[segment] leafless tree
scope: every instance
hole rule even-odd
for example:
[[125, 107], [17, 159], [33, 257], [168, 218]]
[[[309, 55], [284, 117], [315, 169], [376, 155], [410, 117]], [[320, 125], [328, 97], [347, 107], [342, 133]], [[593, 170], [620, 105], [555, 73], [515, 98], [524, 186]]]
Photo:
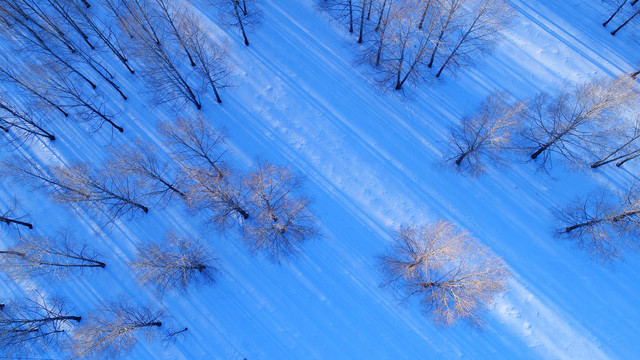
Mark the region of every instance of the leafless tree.
[[585, 250], [597, 261], [604, 263], [608, 263], [621, 258], [625, 252], [640, 250], [640, 243], [636, 240], [640, 234], [640, 194], [636, 183], [625, 192], [617, 194], [613, 191], [607, 190], [591, 193], [583, 199], [578, 199], [574, 201], [558, 213], [557, 217], [563, 228], [557, 232], [559, 236], [573, 241], [578, 248]]
[[346, 22], [348, 25], [348, 31], [353, 34], [354, 30], [354, 20], [357, 16], [356, 12], [356, 7], [355, 3], [359, 0], [318, 0], [318, 7], [322, 10], [332, 15], [337, 21], [341, 23]]
[[186, 198], [183, 187], [185, 181], [183, 173], [167, 160], [161, 159], [158, 155], [158, 150], [151, 143], [138, 139], [131, 143], [124, 144], [108, 148], [111, 154], [112, 160], [107, 163], [108, 167], [119, 173], [124, 177], [128, 178], [139, 191], [154, 198], [159, 198], [159, 202], [168, 204], [172, 201], [175, 195]]
[[640, 9], [637, 9], [619, 26], [614, 30], [611, 33], [611, 35], [616, 35], [618, 31], [619, 31], [627, 25], [639, 14], [640, 14]]
[[250, 215], [248, 208], [249, 204], [249, 191], [241, 176], [225, 167], [218, 167], [218, 172], [213, 172], [211, 168], [198, 168], [188, 169], [188, 175], [190, 179], [187, 190], [187, 198], [190, 209], [197, 213], [204, 213], [207, 224], [222, 230], [237, 226], [243, 226]]
[[104, 45], [109, 49], [127, 69], [132, 75], [135, 71], [130, 67], [128, 57], [124, 49], [124, 46], [117, 35], [113, 27], [109, 22], [98, 17], [92, 9], [84, 4], [82, 0], [64, 0], [68, 5], [73, 16], [81, 27], [85, 28], [87, 33], [101, 40]]
[[192, 55], [196, 65], [196, 72], [202, 80], [202, 88], [206, 91], [209, 87], [213, 91], [218, 103], [222, 103], [218, 90], [227, 86], [225, 81], [230, 74], [230, 67], [227, 60], [226, 49], [216, 43], [207, 32], [195, 16], [191, 15], [189, 19], [183, 23], [187, 37], [186, 46]]
[[14, 105], [9, 102], [4, 94], [0, 93], [0, 130], [8, 133], [10, 132], [15, 133], [17, 139], [24, 141], [32, 137], [43, 137], [53, 141], [56, 139], [52, 133], [44, 129], [43, 125], [33, 117], [20, 110]]
[[45, 189], [51, 198], [65, 204], [75, 204], [83, 206], [89, 211], [103, 210], [110, 220], [125, 216], [133, 217], [141, 211], [147, 214], [148, 208], [139, 202], [143, 197], [127, 179], [120, 176], [110, 169], [106, 168], [95, 170], [85, 163], [78, 163], [72, 164], [67, 167], [59, 166], [51, 166], [49, 174], [30, 161], [19, 161], [2, 163], [2, 168], [6, 174], [19, 181], [27, 181]]
[[276, 262], [280, 262], [300, 253], [300, 246], [306, 241], [318, 236], [317, 219], [309, 209], [310, 199], [302, 193], [304, 179], [290, 171], [289, 167], [276, 166], [264, 160], [248, 176], [246, 180], [247, 186], [250, 192], [249, 219], [243, 225], [243, 237], [249, 248], [254, 251], [261, 251], [267, 254], [269, 258]]
[[433, 48], [431, 52], [430, 59], [427, 65], [430, 69], [433, 66], [436, 56], [440, 54], [439, 50], [447, 44], [451, 42], [449, 39], [457, 29], [463, 15], [463, 8], [471, 1], [467, 0], [453, 0], [431, 1], [427, 0], [424, 6], [421, 17], [420, 23], [418, 27], [421, 29], [425, 20], [435, 22], [435, 30], [438, 34], [434, 42]]
[[199, 92], [194, 88], [188, 80], [188, 73], [179, 69], [174, 55], [166, 50], [165, 47], [156, 45], [147, 41], [139, 41], [137, 48], [137, 54], [143, 67], [142, 73], [147, 82], [148, 88], [158, 103], [174, 103], [181, 107], [189, 103], [193, 104], [199, 111], [202, 107], [202, 105]]
[[240, 30], [243, 37], [244, 43], [247, 47], [250, 44], [246, 33], [248, 28], [255, 27], [261, 21], [261, 13], [256, 0], [214, 0], [214, 3], [221, 13], [223, 22], [231, 26], [238, 27]]
[[137, 254], [135, 259], [131, 264], [138, 277], [139, 284], [152, 286], [160, 295], [173, 291], [186, 292], [189, 287], [193, 286], [214, 284], [218, 270], [216, 257], [200, 239], [180, 237], [170, 231], [161, 244], [152, 243], [140, 244], [137, 249]]
[[603, 27], [606, 27], [611, 20], [621, 11], [628, 0], [606, 0], [607, 3], [609, 3], [615, 7], [615, 9], [609, 18], [603, 23]]
[[615, 166], [620, 167], [625, 163], [640, 156], [640, 149], [636, 142], [640, 137], [640, 121], [636, 121], [635, 126], [630, 127], [629, 131], [624, 135], [624, 143], [617, 146], [605, 156], [591, 164], [591, 168], [596, 168], [613, 162], [617, 162]]
[[[389, 39], [376, 45], [378, 53], [376, 63], [380, 56], [380, 62], [386, 73], [385, 82], [392, 82], [396, 90], [401, 90], [406, 82], [409, 81], [414, 84], [424, 81], [426, 73], [426, 62], [434, 33], [435, 28], [432, 23], [418, 30], [421, 8], [418, 3], [407, 1], [397, 1], [389, 6], [388, 13], [389, 18], [384, 30], [379, 35], [385, 34]], [[383, 40], [379, 36], [377, 40]]]
[[58, 348], [62, 339], [61, 335], [81, 321], [81, 316], [73, 316], [62, 299], [47, 299], [42, 295], [36, 292], [34, 296], [20, 301], [15, 301], [2, 306], [0, 313], [0, 352], [8, 358], [22, 358], [34, 354], [42, 354], [52, 348]]
[[115, 115], [107, 111], [107, 101], [101, 97], [96, 93], [88, 93], [88, 89], [84, 88], [74, 79], [73, 75], [58, 67], [52, 67], [49, 72], [35, 66], [31, 66], [32, 74], [31, 79], [49, 94], [53, 95], [58, 103], [68, 113], [73, 113], [74, 119], [84, 122], [93, 123], [96, 130], [102, 128], [103, 124], [108, 124], [119, 132], [124, 132], [123, 128], [116, 124], [115, 119]]
[[446, 220], [423, 226], [410, 226], [402, 227], [395, 237], [392, 247], [383, 255], [379, 257], [379, 263], [384, 279], [382, 286], [393, 289], [402, 301], [417, 297], [423, 309], [439, 326], [451, 326], [459, 320], [463, 320], [474, 326], [482, 325], [481, 313], [493, 302], [493, 298], [506, 290], [506, 283], [510, 275], [506, 265], [502, 259], [490, 253], [488, 248], [480, 244], [468, 232], [458, 229]]
[[522, 134], [527, 147], [532, 149], [531, 159], [536, 159], [543, 154], [542, 167], [548, 162], [550, 153], [557, 153], [570, 160], [580, 162], [584, 152], [594, 152], [604, 144], [610, 144], [612, 138], [618, 136], [620, 128], [631, 123], [625, 119], [629, 112], [629, 108], [637, 102], [638, 94], [634, 88], [634, 79], [625, 75], [614, 79], [599, 79], [565, 88], [555, 95], [541, 94], [530, 101], [526, 110], [523, 115], [529, 125]]
[[45, 89], [40, 88], [35, 84], [26, 76], [24, 74], [28, 72], [25, 68], [17, 67], [22, 71], [15, 71], [16, 65], [14, 64], [10, 64], [6, 61], [2, 61], [0, 64], [0, 81], [7, 83], [11, 83], [17, 86], [18, 89], [23, 91], [26, 95], [49, 107], [55, 109], [66, 117], [70, 116], [62, 107], [61, 105], [57, 103], [55, 98], [46, 92]]
[[72, 274], [76, 275], [88, 270], [105, 267], [104, 263], [99, 260], [99, 253], [85, 243], [80, 243], [66, 233], [61, 233], [54, 237], [32, 235], [21, 237], [17, 243], [6, 250], [0, 250], [0, 269], [16, 279], [21, 279], [33, 276], [50, 276], [54, 278], [61, 278]]
[[450, 68], [453, 63], [458, 67], [487, 51], [496, 40], [500, 32], [506, 27], [510, 20], [513, 13], [509, 4], [503, 0], [472, 0], [467, 7], [469, 14], [467, 21], [462, 21], [458, 26], [459, 30], [456, 33], [450, 40], [450, 46], [446, 54], [446, 58], [435, 76], [439, 77], [445, 69]]
[[29, 229], [33, 229], [33, 225], [31, 223], [24, 221], [26, 216], [15, 216], [14, 212], [18, 206], [14, 204], [11, 208], [5, 208], [0, 211], [0, 223], [4, 223], [7, 227], [18, 226], [25, 227]]
[[226, 168], [223, 158], [227, 151], [225, 143], [225, 137], [224, 132], [212, 126], [208, 120], [203, 116], [199, 114], [193, 117], [179, 117], [174, 121], [162, 123], [159, 130], [172, 150], [174, 155], [183, 167], [192, 171], [197, 170], [203, 172], [212, 172], [214, 177], [223, 177], [223, 171], [221, 168]]
[[191, 35], [186, 31], [187, 23], [193, 19], [193, 18], [188, 9], [188, 4], [181, 0], [154, 0], [156, 4], [157, 13], [158, 18], [164, 22], [164, 28], [168, 30], [167, 33], [171, 39], [175, 41], [184, 52], [188, 59], [192, 67], [196, 67], [191, 51], [187, 45], [188, 37]]
[[74, 357], [79, 358], [113, 359], [125, 356], [133, 349], [138, 342], [138, 338], [142, 335], [149, 339], [156, 335], [156, 329], [160, 328], [165, 315], [163, 311], [155, 311], [148, 307], [135, 305], [127, 301], [105, 302], [93, 313], [88, 316], [87, 321], [74, 332], [72, 346]]
[[514, 140], [521, 127], [521, 119], [519, 115], [525, 105], [521, 102], [510, 103], [507, 94], [503, 92], [492, 92], [480, 105], [473, 115], [464, 117], [459, 125], [452, 129], [450, 141], [454, 149], [453, 157], [449, 160], [454, 162], [459, 170], [474, 175], [480, 175], [485, 169], [485, 162], [496, 164], [504, 163], [505, 152], [515, 148]]

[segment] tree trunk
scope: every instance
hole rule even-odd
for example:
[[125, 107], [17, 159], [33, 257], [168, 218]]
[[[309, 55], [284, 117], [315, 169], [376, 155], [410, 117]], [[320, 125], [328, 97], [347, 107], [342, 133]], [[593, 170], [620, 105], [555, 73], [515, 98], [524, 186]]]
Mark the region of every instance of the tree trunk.
[[365, 13], [366, 1], [368, 0], [363, 0], [362, 3], [361, 15], [360, 20], [359, 38], [357, 42], [358, 43], [362, 43], [363, 41], [364, 22], [365, 18]]
[[374, 31], [378, 31], [381, 25], [387, 0], [384, 0], [382, 5], [377, 24], [374, 30]]
[[620, 214], [603, 218], [591, 220], [586, 222], [566, 227], [564, 233], [568, 233], [574, 230], [582, 227], [594, 225], [604, 221], [608, 221], [617, 222], [627, 217], [636, 215], [640, 213], [640, 210], [635, 210], [633, 211], [624, 212]]
[[621, 25], [618, 28], [611, 32], [611, 35], [616, 35], [616, 33], [629, 23], [633, 18], [639, 14], [640, 14], [640, 9], [635, 12]]
[[246, 34], [243, 21], [239, 12], [238, 5], [238, 0], [234, 0], [233, 5], [234, 3], [234, 11], [244, 39], [244, 44], [249, 47], [249, 41]]
[[623, 158], [633, 154], [639, 151], [640, 151], [640, 149], [638, 149], [620, 156], [614, 158], [609, 160], [609, 158], [630, 144], [637, 139], [640, 138], [640, 134], [637, 135], [633, 137], [624, 144], [618, 148], [616, 149], [604, 158], [591, 164], [591, 168], [596, 168], [598, 167]]
[[422, 29], [424, 21], [428, 12], [431, 2], [431, 0], [428, 0], [422, 13], [418, 27], [418, 29]]
[[352, 0], [348, 0], [349, 14], [349, 32], [352, 33], [353, 33], [353, 7]]
[[637, 157], [640, 156], [640, 154], [636, 154], [632, 156], [631, 156], [616, 164], [617, 167], [619, 167], [623, 165], [624, 163]]
[[[604, 28], [605, 27], [606, 27], [611, 20], [613, 19], [626, 3], [628, 1], [626, 0], [619, 5], [619, 6], [607, 20], [602, 24]], [[632, 4], [633, 6], [633, 3]]]
[[10, 225], [12, 223], [26, 227], [30, 229], [33, 229], [33, 225], [29, 223], [20, 221], [15, 219], [5, 218], [7, 217], [0, 216], [0, 222], [4, 222], [8, 225]]

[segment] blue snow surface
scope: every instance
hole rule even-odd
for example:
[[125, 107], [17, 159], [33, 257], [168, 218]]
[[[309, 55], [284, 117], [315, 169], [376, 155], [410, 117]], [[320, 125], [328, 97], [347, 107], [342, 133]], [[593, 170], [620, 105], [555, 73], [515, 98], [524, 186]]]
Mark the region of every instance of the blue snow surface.
[[[258, 158], [289, 165], [307, 178], [306, 186], [324, 237], [304, 244], [302, 257], [278, 266], [262, 256], [250, 254], [234, 231], [222, 234], [202, 227], [202, 219], [177, 206], [165, 209], [151, 207], [150, 214], [130, 220], [123, 219], [106, 228], [83, 211], [55, 205], [40, 192], [4, 181], [0, 182], [0, 203], [7, 206], [17, 197], [22, 212], [29, 213], [38, 233], [50, 235], [64, 228], [100, 249], [108, 268], [82, 277], [53, 281], [34, 280], [17, 283], [0, 277], [0, 302], [21, 297], [29, 288], [65, 297], [78, 313], [86, 317], [101, 301], [131, 297], [133, 301], [167, 311], [171, 326], [190, 329], [172, 345], [142, 341], [127, 358], [145, 359], [640, 359], [640, 257], [634, 253], [610, 266], [598, 265], [582, 252], [553, 237], [555, 211], [573, 199], [601, 186], [624, 187], [636, 176], [636, 163], [621, 169], [606, 165], [594, 171], [572, 171], [557, 158], [549, 174], [523, 159], [507, 168], [492, 168], [478, 180], [462, 176], [441, 164], [451, 128], [493, 90], [504, 90], [518, 99], [558, 89], [565, 83], [637, 70], [640, 47], [632, 41], [633, 27], [613, 38], [601, 24], [612, 10], [599, 0], [511, 0], [517, 16], [501, 44], [488, 56], [478, 59], [478, 65], [421, 85], [404, 96], [377, 87], [369, 66], [357, 61], [360, 53], [355, 37], [318, 10], [313, 0], [264, 0], [262, 25], [248, 33], [252, 44], [245, 48], [236, 29], [218, 28], [216, 11], [204, 2], [194, 4], [219, 39], [227, 39], [235, 73], [220, 105], [206, 97], [203, 112], [214, 125], [226, 129], [231, 150], [229, 158], [239, 169], [248, 169]], [[403, 224], [431, 222], [441, 218], [465, 228], [505, 260], [513, 274], [508, 290], [486, 314], [486, 326], [481, 332], [460, 324], [447, 329], [437, 328], [412, 301], [400, 306], [391, 294], [381, 288], [375, 259], [391, 242], [394, 229]], [[54, 143], [36, 141], [11, 156], [21, 153], [52, 165], [79, 160], [98, 164], [107, 157], [103, 149], [144, 137], [166, 150], [157, 132], [157, 122], [175, 117], [175, 112], [164, 106], [152, 106], [141, 80], [122, 71], [117, 78], [131, 98], [126, 103], [113, 96], [112, 109], [117, 110], [125, 134], [113, 133], [106, 128], [90, 136], [76, 123], [59, 119], [51, 125], [60, 138]], [[216, 285], [158, 299], [150, 289], [138, 287], [127, 264], [134, 256], [136, 243], [160, 240], [167, 231], [202, 236], [218, 254], [223, 271]], [[15, 242], [15, 232], [2, 231], [0, 241], [5, 247]], [[196, 113], [187, 106], [184, 115]]]

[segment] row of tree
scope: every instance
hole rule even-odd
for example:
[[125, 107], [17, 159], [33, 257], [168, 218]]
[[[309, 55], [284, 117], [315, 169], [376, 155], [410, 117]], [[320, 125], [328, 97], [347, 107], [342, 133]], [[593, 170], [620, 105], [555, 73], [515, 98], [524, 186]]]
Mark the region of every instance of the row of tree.
[[6, 161], [1, 165], [4, 176], [20, 183], [28, 183], [45, 190], [52, 199], [63, 204], [78, 205], [94, 214], [105, 214], [109, 222], [124, 216], [130, 218], [149, 212], [148, 202], [163, 207], [180, 198], [194, 213], [203, 214], [207, 224], [221, 230], [239, 228], [248, 247], [254, 251], [261, 251], [277, 262], [298, 254], [301, 243], [317, 235], [316, 219], [309, 209], [310, 199], [302, 194], [303, 179], [288, 168], [262, 161], [245, 176], [232, 169], [224, 159], [226, 151], [223, 133], [213, 127], [201, 116], [162, 123], [160, 130], [177, 162], [159, 157], [157, 148], [141, 140], [111, 150], [112, 158], [98, 169], [87, 163], [74, 163], [67, 166], [52, 166], [45, 169], [30, 161]]
[[[0, 93], [0, 131], [15, 134], [13, 140], [36, 136], [55, 140], [55, 135], [47, 128], [52, 116], [51, 110], [63, 116], [90, 123], [95, 131], [106, 123], [121, 133], [124, 129], [118, 123], [110, 92], [101, 90], [101, 85], [105, 84], [123, 99], [127, 99], [108, 61], [100, 60], [112, 56], [133, 75], [137, 67], [155, 101], [159, 103], [171, 103], [180, 106], [191, 103], [198, 109], [202, 108], [201, 95], [212, 90], [217, 101], [222, 102], [218, 89], [225, 86], [230, 70], [225, 48], [218, 44], [187, 3], [177, 0], [102, 0], [100, 9], [82, 0], [47, 1], [25, 0], [7, 0], [0, 3], [0, 29], [14, 45], [14, 53], [22, 55], [0, 60], [0, 78], [7, 93]], [[23, 95], [18, 102], [8, 93]], [[131, 65], [130, 56], [136, 60], [137, 65]]]
[[[505, 93], [493, 93], [482, 102], [475, 113], [465, 117], [451, 132], [452, 155], [447, 159], [461, 171], [475, 175], [484, 171], [486, 163], [507, 163], [508, 153], [514, 150], [528, 152], [532, 160], [538, 160], [543, 167], [550, 166], [553, 153], [575, 165], [588, 163], [587, 159], [599, 159], [590, 163], [592, 169], [614, 162], [618, 167], [640, 155], [640, 145], [637, 141], [640, 136], [637, 108], [639, 97], [633, 78], [625, 75], [612, 80], [604, 79], [568, 86], [555, 94], [543, 93], [527, 101], [509, 102]], [[608, 189], [595, 192], [574, 201], [556, 213], [557, 218], [562, 227], [556, 234], [561, 237], [571, 239], [578, 247], [587, 250], [598, 262], [608, 262], [621, 258], [624, 252], [637, 250], [639, 245], [636, 239], [640, 233], [640, 195], [635, 184], [620, 193]]]
[[640, 136], [638, 132], [637, 111], [639, 96], [634, 79], [626, 75], [611, 80], [599, 78], [589, 82], [567, 85], [555, 94], [542, 93], [526, 101], [511, 102], [505, 92], [494, 92], [482, 102], [474, 114], [464, 117], [458, 125], [451, 130], [451, 150], [448, 159], [462, 172], [478, 175], [484, 171], [486, 163], [507, 163], [510, 151], [528, 152], [531, 160], [538, 161], [541, 167], [550, 167], [553, 153], [575, 164], [583, 164], [593, 157], [598, 159], [589, 165], [594, 168], [613, 162], [619, 166], [636, 157], [639, 150], [636, 141]]
[[166, 341], [187, 330], [187, 328], [177, 331], [164, 326], [164, 332], [160, 332], [167, 315], [161, 310], [155, 310], [147, 306], [137, 305], [129, 301], [104, 302], [91, 314], [85, 319], [68, 306], [63, 299], [48, 299], [40, 293], [36, 292], [31, 297], [5, 304], [0, 307], [0, 347], [7, 358], [24, 358], [32, 354], [39, 354], [52, 349], [62, 349], [71, 353], [74, 358], [115, 359], [127, 354], [143, 336], [148, 340], [162, 335]]
[[507, 27], [512, 15], [512, 11], [508, 3], [501, 0], [319, 0], [320, 7], [330, 13], [341, 22], [348, 23], [349, 31], [354, 33], [355, 25], [359, 27], [358, 43], [365, 43], [365, 53], [368, 60], [380, 71], [383, 82], [391, 85], [397, 90], [401, 90], [406, 83], [414, 85], [427, 79], [432, 68], [437, 70], [434, 77], [440, 77], [445, 70], [454, 72], [461, 67], [473, 63], [474, 59], [489, 51], [498, 38], [501, 31]]

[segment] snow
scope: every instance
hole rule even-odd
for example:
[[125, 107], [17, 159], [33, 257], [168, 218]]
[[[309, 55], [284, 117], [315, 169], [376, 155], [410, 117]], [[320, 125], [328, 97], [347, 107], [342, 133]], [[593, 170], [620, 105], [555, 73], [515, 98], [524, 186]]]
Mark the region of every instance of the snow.
[[[48, 292], [65, 296], [84, 317], [101, 301], [125, 297], [166, 309], [174, 326], [190, 330], [173, 345], [141, 342], [130, 358], [187, 359], [451, 359], [633, 359], [640, 355], [640, 311], [637, 304], [640, 258], [636, 253], [610, 267], [595, 264], [587, 255], [553, 238], [553, 210], [600, 185], [620, 186], [635, 178], [636, 166], [630, 163], [629, 170], [604, 167], [596, 171], [570, 172], [557, 160], [549, 175], [523, 160], [509, 168], [491, 168], [484, 177], [468, 179], [440, 165], [450, 127], [494, 89], [505, 90], [519, 100], [545, 90], [552, 91], [568, 81], [579, 81], [633, 70], [640, 53], [623, 30], [614, 38], [601, 25], [610, 12], [600, 1], [512, 0], [517, 16], [504, 41], [476, 66], [419, 86], [408, 98], [377, 88], [366, 65], [357, 64], [356, 39], [316, 10], [313, 0], [264, 0], [262, 25], [249, 33], [251, 47], [245, 47], [234, 29], [213, 28], [214, 33], [227, 37], [236, 71], [232, 87], [222, 91], [223, 104], [205, 100], [204, 111], [215, 125], [227, 129], [234, 165], [246, 170], [258, 157], [291, 167], [307, 177], [307, 188], [321, 222], [322, 238], [305, 245], [301, 257], [279, 266], [258, 255], [249, 254], [234, 231], [222, 234], [200, 227], [201, 220], [178, 206], [167, 209], [153, 208], [145, 217], [120, 221], [100, 232], [100, 223], [81, 211], [64, 210], [36, 192], [0, 180], [0, 205], [10, 204], [16, 196], [41, 234], [50, 234], [66, 226], [102, 250], [108, 268], [79, 279], [68, 279], [45, 286], [43, 282], [16, 283], [0, 277], [0, 300], [18, 297], [29, 287], [43, 287]], [[508, 290], [486, 315], [487, 327], [480, 332], [461, 325], [445, 330], [434, 326], [413, 301], [400, 306], [388, 292], [378, 288], [380, 280], [375, 268], [376, 257], [391, 242], [393, 228], [409, 222], [423, 223], [441, 218], [460, 224], [505, 259], [514, 275]], [[136, 242], [157, 241], [168, 230], [201, 236], [217, 251], [223, 271], [217, 285], [159, 299], [148, 289], [139, 288], [125, 263], [133, 257]], [[171, 108], [150, 106], [140, 79], [121, 71], [118, 79], [132, 99], [124, 103], [113, 96], [125, 134], [120, 135], [105, 129], [88, 138], [73, 122], [55, 123], [61, 134], [55, 144], [34, 142], [25, 153], [47, 162], [100, 161], [106, 157], [103, 147], [144, 137], [162, 146], [154, 125], [175, 115]], [[204, 3], [195, 6], [215, 23], [215, 11]], [[13, 241], [6, 230], [0, 240], [5, 247]]]

